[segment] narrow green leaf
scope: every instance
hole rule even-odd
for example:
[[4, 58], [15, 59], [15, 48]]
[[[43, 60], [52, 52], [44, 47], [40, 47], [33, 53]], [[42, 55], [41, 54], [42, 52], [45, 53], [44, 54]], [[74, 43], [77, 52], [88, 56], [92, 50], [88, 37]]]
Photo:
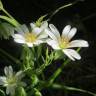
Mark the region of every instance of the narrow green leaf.
[[14, 26], [16, 27], [20, 25], [16, 22], [17, 21], [13, 19], [6, 16], [2, 16], [1, 14], [0, 19], [2, 19], [8, 22]]
[[0, 89], [0, 96], [5, 96], [5, 92], [4, 91]]
[[0, 10], [4, 9], [3, 8], [3, 5], [1, 1], [1, 0], [0, 1]]
[[0, 38], [9, 39], [9, 38], [14, 32], [14, 28], [11, 24], [7, 23], [1, 23], [0, 21]]

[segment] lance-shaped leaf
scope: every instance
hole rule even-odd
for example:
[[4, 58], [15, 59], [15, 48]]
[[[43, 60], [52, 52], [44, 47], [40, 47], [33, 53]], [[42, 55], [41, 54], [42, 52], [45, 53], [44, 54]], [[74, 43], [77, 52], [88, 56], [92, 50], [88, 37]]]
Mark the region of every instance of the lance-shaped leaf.
[[1, 1], [1, 0], [0, 1], [0, 10], [4, 9], [3, 8], [3, 5]]
[[0, 38], [9, 39], [9, 35], [10, 36], [14, 33], [14, 29], [13, 31], [14, 27], [10, 24], [8, 23], [4, 23], [0, 22]]

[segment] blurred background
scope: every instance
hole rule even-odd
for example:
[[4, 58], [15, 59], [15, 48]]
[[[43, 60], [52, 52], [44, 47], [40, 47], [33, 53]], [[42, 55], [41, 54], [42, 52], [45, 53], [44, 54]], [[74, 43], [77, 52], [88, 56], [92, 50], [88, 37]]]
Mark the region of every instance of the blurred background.
[[[74, 5], [61, 10], [55, 15], [53, 16], [49, 22], [49, 23], [53, 23], [62, 33], [62, 29], [68, 24], [69, 24], [73, 27], [77, 27], [78, 31], [75, 37], [73, 38], [80, 38], [88, 41], [90, 46], [89, 48], [82, 48], [81, 52], [80, 50], [80, 54], [82, 57], [83, 58], [79, 61], [69, 63], [71, 64], [66, 65], [62, 73], [57, 80], [57, 82], [61, 82], [61, 84], [65, 84], [67, 86], [71, 86], [75, 87], [80, 88], [91, 91], [95, 93], [96, 93], [96, 5], [95, 0], [81, 0], [81, 2], [78, 0], [79, 2], [75, 4]], [[14, 17], [22, 24], [26, 23], [27, 24], [34, 22], [41, 16], [46, 14], [52, 12], [61, 6], [75, 1], [73, 0], [2, 0], [4, 6], [10, 14]], [[8, 40], [1, 39], [3, 40], [0, 40], [0, 48], [5, 50], [9, 53], [17, 58], [20, 58], [18, 57], [21, 51], [21, 47], [12, 40], [12, 38]], [[92, 96], [90, 95], [78, 92], [65, 90], [53, 90], [47, 89], [49, 90], [44, 90], [42, 91], [44, 96], [87, 96]], [[6, 65], [10, 65], [8, 64], [13, 63], [15, 62], [11, 62], [3, 57], [2, 58], [2, 54], [0, 54], [0, 67], [2, 68]], [[48, 67], [46, 74], [48, 76], [59, 66], [61, 61], [57, 61], [54, 68], [52, 66]]]

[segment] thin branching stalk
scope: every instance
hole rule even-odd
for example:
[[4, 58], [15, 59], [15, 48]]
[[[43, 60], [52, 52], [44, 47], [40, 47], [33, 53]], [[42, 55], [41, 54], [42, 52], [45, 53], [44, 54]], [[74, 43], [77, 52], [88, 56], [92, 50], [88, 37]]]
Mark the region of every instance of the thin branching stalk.
[[56, 89], [60, 89], [61, 90], [62, 89], [63, 90], [67, 89], [66, 90], [72, 91], [76, 91], [85, 93], [89, 94], [93, 96], [96, 96], [96, 94], [92, 92], [82, 89], [73, 87], [65, 86], [66, 85], [54, 84], [56, 83], [52, 84], [52, 86], [51, 87]]
[[17, 64], [21, 64], [21, 62], [16, 58], [11, 55], [3, 50], [3, 49], [0, 48], [0, 53], [1, 53], [6, 56], [8, 57], [6, 58], [8, 58]]

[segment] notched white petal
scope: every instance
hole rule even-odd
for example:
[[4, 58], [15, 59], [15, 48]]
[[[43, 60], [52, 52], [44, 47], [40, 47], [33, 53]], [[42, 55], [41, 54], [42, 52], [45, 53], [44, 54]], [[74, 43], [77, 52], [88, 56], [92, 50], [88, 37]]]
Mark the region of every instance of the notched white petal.
[[22, 27], [20, 27], [24, 33], [29, 32], [28, 27], [24, 24], [22, 25], [20, 26]]
[[11, 36], [15, 39], [24, 39], [24, 37], [20, 34], [15, 34]]
[[33, 23], [30, 23], [31, 29], [32, 30], [37, 26]]
[[49, 24], [49, 26], [51, 30], [56, 37], [57, 38], [59, 39], [60, 38], [60, 34], [58, 30], [53, 24]]
[[43, 30], [47, 28], [48, 26], [48, 22], [47, 21], [43, 21], [41, 27], [39, 27]]
[[58, 40], [56, 36], [52, 33], [50, 29], [46, 28], [48, 29], [45, 29], [45, 32], [49, 35], [50, 39], [51, 37], [52, 39], [57, 41]]
[[0, 85], [4, 85], [6, 82], [6, 77], [2, 76], [0, 76]]
[[33, 34], [37, 35], [41, 33], [41, 29], [37, 27], [35, 27], [32, 31]]
[[88, 47], [89, 45], [87, 41], [83, 40], [74, 40], [69, 43], [69, 48], [74, 47]]
[[41, 34], [36, 38], [39, 39], [48, 38], [48, 34], [44, 33], [46, 32], [41, 32]]
[[16, 76], [18, 80], [20, 80], [25, 76], [23, 72], [24, 71], [20, 71], [16, 73]]
[[72, 28], [68, 34], [68, 38], [70, 41], [72, 37], [76, 34], [77, 30], [76, 28]]
[[29, 43], [27, 42], [25, 43], [29, 46], [27, 47], [33, 47], [33, 43]]
[[4, 72], [7, 77], [9, 75], [9, 71], [7, 65], [4, 69]]
[[15, 42], [20, 43], [25, 43], [25, 40], [19, 39], [14, 39]]
[[69, 25], [65, 26], [65, 27], [62, 32], [62, 36], [65, 37], [67, 36], [70, 31], [71, 27], [72, 26]]
[[75, 61], [75, 59], [80, 60], [81, 58], [81, 57], [75, 50], [71, 49], [66, 49], [62, 51], [72, 60]]
[[8, 68], [9, 72], [9, 76], [12, 77], [13, 75], [13, 71], [12, 66], [9, 66], [9, 70]]
[[53, 40], [49, 39], [47, 42], [47, 44], [51, 46], [53, 49], [57, 50], [61, 49], [58, 44], [59, 43]]

